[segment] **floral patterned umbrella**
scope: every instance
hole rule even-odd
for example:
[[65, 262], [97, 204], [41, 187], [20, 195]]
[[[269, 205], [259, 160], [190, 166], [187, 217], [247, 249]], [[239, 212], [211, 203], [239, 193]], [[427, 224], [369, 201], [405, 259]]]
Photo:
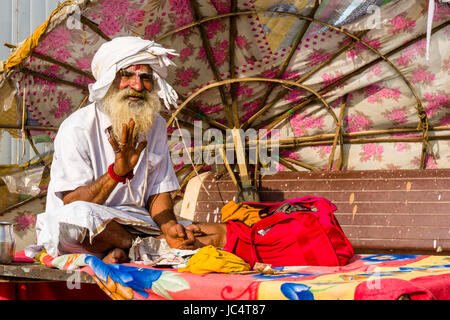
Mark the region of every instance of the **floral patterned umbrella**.
[[[167, 47], [176, 49], [179, 55], [171, 57], [177, 66], [169, 71], [168, 81], [179, 93], [179, 108], [161, 113], [167, 119], [172, 151], [182, 149], [193, 158], [202, 147], [195, 143], [195, 130], [200, 128], [200, 138], [207, 139], [206, 132], [223, 136], [214, 143], [232, 143], [237, 159], [251, 151], [251, 143], [239, 143], [238, 138], [253, 129], [259, 133], [262, 128], [268, 131], [255, 140], [271, 137], [272, 158], [276, 160], [276, 171], [293, 170], [332, 170], [450, 168], [450, 111], [449, 5], [441, 1], [411, 0], [308, 1], [304, 0], [194, 0], [79, 0], [65, 2], [56, 9], [46, 23], [15, 49], [4, 64], [1, 82], [4, 97], [15, 97], [12, 108], [4, 108], [0, 116], [5, 128], [19, 130], [35, 142], [53, 138], [59, 125], [73, 111], [87, 104], [87, 85], [93, 81], [90, 69], [91, 58], [102, 43], [117, 36], [132, 35], [154, 40]], [[242, 165], [225, 162], [220, 168], [202, 161], [193, 164], [185, 159], [173, 162], [183, 188], [199, 172], [211, 170], [232, 175], [238, 189], [256, 187], [262, 169], [260, 163], [247, 161]], [[185, 129], [191, 134], [189, 140], [176, 139], [178, 129]], [[229, 132], [234, 140], [225, 140]]]

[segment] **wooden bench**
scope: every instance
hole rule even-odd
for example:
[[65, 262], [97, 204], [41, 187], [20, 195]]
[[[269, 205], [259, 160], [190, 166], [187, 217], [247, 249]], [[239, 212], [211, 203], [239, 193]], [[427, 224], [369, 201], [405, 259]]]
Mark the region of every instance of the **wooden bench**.
[[96, 283], [92, 277], [85, 273], [78, 270], [70, 271], [55, 269], [43, 265], [24, 262], [14, 262], [7, 265], [0, 265], [0, 280], [9, 281], [11, 280], [16, 281], [29, 281], [33, 280], [38, 281], [71, 281], [69, 282], [77, 281], [81, 283], [94, 284]]
[[[433, 170], [355, 171], [315, 173], [309, 172], [280, 172], [274, 175], [262, 177], [259, 189], [260, 200], [270, 202], [310, 195], [324, 197], [333, 202], [338, 208], [335, 214], [343, 230], [358, 253], [383, 253], [450, 254], [450, 169]], [[201, 176], [206, 191], [200, 185], [200, 176], [189, 182], [182, 206], [181, 217], [203, 222], [220, 222], [220, 207], [231, 200], [236, 200], [237, 190], [229, 176], [224, 176], [217, 180], [212, 172]]]
[[[274, 175], [263, 177], [260, 182], [259, 193], [262, 201], [276, 201], [309, 195], [324, 197], [333, 202], [339, 209], [334, 213], [357, 253], [398, 253], [450, 255], [450, 169], [438, 169], [440, 170], [364, 171], [326, 172], [322, 173], [300, 172], [280, 172]], [[193, 179], [189, 182], [182, 205], [181, 217], [203, 222], [220, 222], [220, 208], [230, 200], [236, 200], [237, 190], [231, 179], [227, 175], [215, 180], [214, 173], [207, 173]], [[8, 265], [0, 265], [0, 281], [34, 280], [39, 281], [69, 281], [75, 274], [63, 270], [53, 269], [40, 265], [19, 262]], [[79, 275], [78, 282], [93, 285], [94, 281], [89, 275], [76, 271]], [[201, 176], [207, 193], [198, 182]]]

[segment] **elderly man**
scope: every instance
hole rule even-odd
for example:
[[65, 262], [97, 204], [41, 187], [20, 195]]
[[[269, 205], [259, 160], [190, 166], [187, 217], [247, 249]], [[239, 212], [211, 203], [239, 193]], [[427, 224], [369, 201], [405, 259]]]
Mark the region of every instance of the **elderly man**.
[[[108, 263], [127, 262], [127, 251], [138, 234], [160, 236], [166, 239], [171, 247], [190, 249], [209, 244], [224, 247], [226, 226], [214, 224], [180, 224], [174, 216], [170, 192], [178, 189], [179, 185], [171, 163], [167, 142], [166, 122], [158, 113], [162, 99], [166, 107], [176, 104], [177, 94], [165, 80], [168, 66], [174, 63], [166, 56], [175, 52], [150, 41], [135, 37], [120, 37], [102, 45], [93, 58], [92, 69], [96, 82], [89, 86], [91, 104], [75, 112], [62, 123], [54, 143], [55, 147], [45, 213], [39, 215], [36, 225], [38, 244], [44, 247], [50, 255], [55, 256], [67, 253], [90, 253], [98, 256]], [[194, 237], [195, 232], [201, 232], [206, 236]]]

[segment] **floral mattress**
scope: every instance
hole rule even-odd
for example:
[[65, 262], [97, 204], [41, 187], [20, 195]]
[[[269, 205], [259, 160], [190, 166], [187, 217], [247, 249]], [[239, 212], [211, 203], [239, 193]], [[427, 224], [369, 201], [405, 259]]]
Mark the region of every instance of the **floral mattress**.
[[434, 299], [445, 300], [450, 299], [450, 256], [418, 255], [355, 255], [347, 265], [339, 267], [307, 266], [295, 266], [271, 268], [263, 272], [193, 274], [188, 272], [179, 272], [173, 268], [161, 268], [151, 267], [141, 264], [106, 264], [95, 256], [83, 254], [69, 254], [54, 258], [42, 251], [33, 258], [48, 267], [66, 270], [79, 269], [92, 277], [103, 291], [115, 300], [159, 300], [164, 299], [187, 300], [308, 300], [368, 300], [379, 299], [388, 300], [406, 297], [413, 299]]

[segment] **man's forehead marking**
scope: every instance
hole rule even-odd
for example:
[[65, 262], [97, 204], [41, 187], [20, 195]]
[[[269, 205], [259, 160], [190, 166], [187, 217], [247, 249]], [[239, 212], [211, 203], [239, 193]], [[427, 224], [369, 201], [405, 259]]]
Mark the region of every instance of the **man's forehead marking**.
[[127, 69], [132, 69], [137, 70], [148, 69], [146, 70], [151, 71], [151, 68], [147, 65], [132, 65], [126, 68]]

